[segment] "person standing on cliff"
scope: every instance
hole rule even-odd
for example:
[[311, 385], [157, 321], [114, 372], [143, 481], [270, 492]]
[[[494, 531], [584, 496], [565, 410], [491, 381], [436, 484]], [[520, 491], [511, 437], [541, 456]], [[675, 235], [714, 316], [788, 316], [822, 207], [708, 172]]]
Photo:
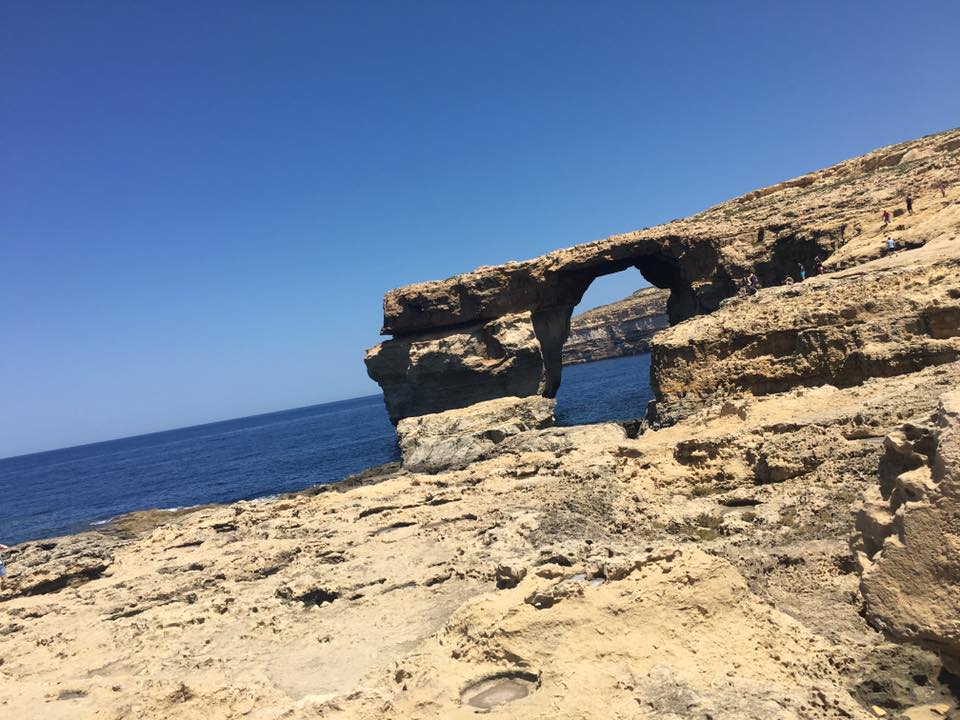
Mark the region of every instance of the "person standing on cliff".
[[[2, 587], [7, 574], [6, 568], [4, 564], [2, 555], [0, 555], [0, 587]], [[5, 544], [0, 543], [0, 551], [10, 549]]]
[[886, 227], [890, 222], [890, 215], [889, 211], [885, 209], [882, 216], [883, 218], [883, 225]]
[[799, 276], [801, 282], [806, 279], [806, 270], [803, 264], [799, 261], [797, 261], [797, 264]]
[[913, 204], [913, 200], [910, 194], [908, 193], [905, 198], [905, 202], [907, 213], [912, 215]]
[[946, 193], [945, 194], [946, 188], [946, 183], [945, 181], [941, 181], [938, 186], [942, 197], [945, 197]]

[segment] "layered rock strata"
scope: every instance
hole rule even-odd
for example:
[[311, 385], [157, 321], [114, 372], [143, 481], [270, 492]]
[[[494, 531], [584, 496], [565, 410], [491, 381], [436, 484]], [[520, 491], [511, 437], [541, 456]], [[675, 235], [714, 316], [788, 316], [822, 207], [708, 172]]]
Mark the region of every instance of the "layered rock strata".
[[622, 301], [598, 307], [572, 317], [568, 337], [563, 347], [563, 365], [577, 364], [624, 356], [635, 355], [648, 351], [651, 337], [658, 331], [669, 325], [666, 307], [670, 291], [653, 288], [643, 288]]
[[[481, 268], [446, 280], [422, 283], [390, 291], [384, 299], [383, 333], [394, 336], [367, 352], [368, 374], [381, 385], [391, 419], [445, 410], [508, 395], [555, 395], [561, 380], [562, 348], [568, 336], [571, 312], [595, 277], [635, 267], [655, 287], [670, 290], [666, 311], [672, 324], [718, 309], [722, 301], [736, 294], [737, 282], [755, 270], [764, 287], [781, 283], [788, 275], [798, 279], [798, 261], [810, 271], [819, 257], [831, 269], [849, 268], [880, 257], [889, 234], [903, 247], [918, 247], [956, 221], [942, 215], [953, 205], [939, 195], [940, 182], [948, 182], [951, 192], [960, 172], [960, 131], [954, 130], [878, 150], [814, 173], [750, 193], [683, 220], [557, 251], [533, 260]], [[912, 215], [901, 212], [905, 192], [916, 198]], [[500, 341], [505, 323], [518, 338], [516, 343]], [[894, 210], [895, 219], [888, 228], [881, 221], [882, 209]]]
[[960, 390], [944, 395], [935, 414], [907, 424], [885, 438], [885, 455], [881, 463], [879, 484], [867, 492], [864, 505], [857, 516], [858, 541], [855, 545], [862, 572], [861, 587], [869, 620], [897, 638], [920, 643], [940, 653], [947, 668], [960, 676]]
[[[868, 378], [904, 374], [960, 358], [960, 247], [955, 235], [930, 236], [925, 247], [808, 280], [801, 284], [768, 289], [748, 298], [732, 300], [710, 316], [697, 318], [659, 333], [652, 341], [651, 384], [656, 400], [649, 422], [670, 424], [720, 395], [748, 392], [758, 395], [780, 392], [797, 386], [856, 385]], [[960, 204], [943, 211], [944, 228], [960, 228]]]

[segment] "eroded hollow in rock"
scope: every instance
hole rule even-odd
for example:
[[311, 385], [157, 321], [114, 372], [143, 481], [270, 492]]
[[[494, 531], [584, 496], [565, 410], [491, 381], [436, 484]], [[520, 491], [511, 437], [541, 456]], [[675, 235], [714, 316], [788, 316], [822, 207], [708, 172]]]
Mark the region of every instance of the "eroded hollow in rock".
[[532, 692], [539, 688], [540, 682], [538, 675], [529, 672], [519, 671], [508, 671], [483, 678], [467, 686], [461, 693], [461, 702], [472, 707], [486, 710], [527, 697]]

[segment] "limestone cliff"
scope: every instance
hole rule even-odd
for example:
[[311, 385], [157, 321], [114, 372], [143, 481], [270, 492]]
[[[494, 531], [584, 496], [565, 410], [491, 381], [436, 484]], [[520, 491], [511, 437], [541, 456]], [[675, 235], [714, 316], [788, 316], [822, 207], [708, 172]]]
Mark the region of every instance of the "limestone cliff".
[[576, 364], [617, 357], [635, 355], [648, 351], [650, 339], [656, 332], [669, 324], [666, 309], [669, 292], [655, 288], [643, 288], [622, 301], [601, 306], [572, 317], [568, 337], [563, 347], [563, 365]]
[[[673, 324], [717, 309], [736, 293], [737, 283], [754, 270], [765, 288], [780, 283], [790, 274], [797, 280], [798, 261], [810, 272], [819, 258], [829, 270], [847, 269], [852, 282], [864, 262], [880, 258], [888, 234], [904, 247], [919, 247], [932, 240], [954, 234], [958, 210], [949, 198], [941, 198], [939, 186], [944, 181], [952, 193], [960, 170], [960, 129], [884, 148], [729, 201], [683, 220], [557, 251], [532, 260], [482, 268], [445, 280], [416, 284], [390, 291], [385, 298], [383, 332], [394, 336], [367, 352], [367, 373], [381, 385], [391, 419], [466, 406], [479, 401], [510, 395], [555, 395], [561, 381], [562, 349], [569, 333], [571, 312], [594, 278], [633, 267], [653, 285], [670, 291], [666, 312]], [[912, 214], [902, 212], [905, 193], [916, 198]], [[880, 217], [884, 208], [893, 211], [893, 223], [885, 227]], [[816, 371], [793, 373], [808, 384]], [[766, 387], [787, 387], [780, 377]], [[762, 390], [768, 379], [758, 377], [756, 385]], [[505, 324], [510, 328], [508, 341], [502, 341]], [[847, 348], [870, 350], [853, 341]], [[869, 280], [859, 290], [869, 293]]]

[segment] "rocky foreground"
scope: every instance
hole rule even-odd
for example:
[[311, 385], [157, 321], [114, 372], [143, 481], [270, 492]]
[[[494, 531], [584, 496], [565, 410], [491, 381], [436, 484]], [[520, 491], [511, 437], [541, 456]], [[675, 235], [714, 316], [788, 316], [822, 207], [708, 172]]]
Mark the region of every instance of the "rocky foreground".
[[[211, 718], [464, 718], [487, 712], [507, 718], [960, 718], [960, 187], [936, 188], [945, 169], [957, 166], [960, 132], [918, 141], [927, 172], [912, 215], [896, 218], [912, 248], [881, 258], [877, 228], [867, 224], [830, 252], [828, 275], [734, 299], [658, 333], [651, 349], [656, 406], [638, 436], [614, 423], [565, 428], [552, 427], [552, 400], [533, 392], [433, 414], [397, 418], [403, 463], [292, 497], [205, 508], [173, 518], [134, 516], [104, 535], [92, 533], [20, 545], [6, 556], [11, 576], [0, 592], [0, 713], [9, 718]], [[823, 196], [864, 206], [839, 176]], [[537, 346], [506, 326], [503, 335], [537, 353]], [[909, 150], [870, 172], [894, 172]]]

